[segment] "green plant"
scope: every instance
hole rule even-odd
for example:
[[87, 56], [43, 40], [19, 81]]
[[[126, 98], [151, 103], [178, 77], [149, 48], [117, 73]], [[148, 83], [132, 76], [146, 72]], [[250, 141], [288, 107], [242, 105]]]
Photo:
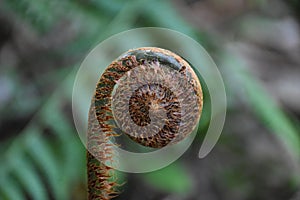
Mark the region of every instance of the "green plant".
[[[75, 58], [74, 62], [63, 73], [54, 66], [50, 76], [41, 75], [40, 83], [45, 80], [56, 87], [55, 91], [47, 91], [47, 95], [41, 99], [41, 105], [35, 105], [34, 116], [22, 131], [10, 139], [1, 142], [0, 148], [1, 152], [0, 158], [1, 162], [0, 171], [0, 199], [25, 199], [29, 198], [40, 200], [51, 198], [61, 200], [69, 199], [74, 197], [76, 185], [85, 184], [85, 150], [79, 140], [70, 118], [70, 114], [65, 107], [71, 102], [70, 93], [77, 68], [85, 52], [102, 40], [115, 33], [132, 28], [142, 26], [159, 26], [173, 29], [185, 33], [200, 42], [217, 56], [223, 54], [214, 50], [223, 46], [218, 36], [199, 31], [189, 24], [177, 13], [169, 1], [108, 1], [104, 0], [94, 1], [69, 0], [65, 1], [27, 0], [5, 0], [0, 2], [1, 13], [8, 13], [17, 23], [22, 24], [38, 35], [37, 43], [63, 20], [69, 23], [73, 34], [73, 39], [53, 51], [51, 55], [61, 55], [64, 59]], [[224, 77], [228, 80], [237, 80], [247, 91], [251, 98], [247, 99], [247, 104], [252, 106], [258, 120], [281, 140], [297, 161], [299, 157], [299, 139], [298, 122], [284, 112], [278, 105], [274, 104], [271, 97], [266, 94], [262, 86], [248, 70], [243, 68], [244, 63], [234, 62], [239, 56], [226, 54], [220, 64], [227, 63], [226, 67], [222, 68], [222, 73], [231, 75]], [[152, 185], [171, 192], [181, 190], [178, 188], [189, 188], [191, 181], [186, 170], [182, 167], [178, 161], [162, 172], [150, 173], [142, 177]], [[169, 184], [167, 189], [161, 186], [161, 174], [166, 175], [163, 180]], [[240, 94], [240, 89], [232, 88], [227, 89]], [[25, 87], [20, 83], [18, 87], [18, 91]], [[205, 127], [209, 122], [208, 120], [201, 128]], [[294, 0], [294, 9], [298, 9]], [[21, 96], [19, 101], [24, 101]], [[16, 74], [21, 72], [15, 70]], [[24, 68], [29, 66], [20, 66]]]

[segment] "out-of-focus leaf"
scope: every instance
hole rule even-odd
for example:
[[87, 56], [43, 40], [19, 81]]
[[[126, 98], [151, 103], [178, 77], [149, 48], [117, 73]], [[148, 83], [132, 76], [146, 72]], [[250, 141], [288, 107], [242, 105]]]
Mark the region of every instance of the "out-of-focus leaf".
[[57, 180], [61, 178], [60, 170], [59, 166], [53, 154], [50, 149], [49, 143], [45, 142], [43, 138], [38, 134], [37, 130], [31, 130], [30, 135], [31, 133], [32, 137], [27, 137], [25, 142], [26, 144], [28, 153], [30, 154], [32, 158], [38, 165], [41, 169], [42, 171], [46, 172], [45, 175], [53, 192], [56, 199], [66, 199], [68, 194], [66, 190], [61, 185], [57, 184]]
[[234, 59], [232, 55], [226, 54], [223, 58], [223, 62], [228, 72], [231, 76], [230, 77], [234, 80], [236, 85], [240, 88], [239, 91], [244, 92], [245, 99], [250, 105], [254, 112], [271, 131], [276, 134], [283, 143], [287, 149], [295, 159], [295, 160], [299, 162], [300, 154], [300, 133], [294, 126], [289, 119], [287, 115], [276, 103], [262, 86], [262, 85], [257, 78], [255, 78], [247, 68], [247, 64], [237, 55]]
[[0, 181], [0, 190], [3, 195], [1, 195], [4, 199], [2, 200], [24, 200], [26, 199], [23, 193], [20, 188], [15, 181], [10, 178], [9, 179], [6, 175], [5, 179], [6, 181], [4, 182]]
[[46, 200], [48, 199], [46, 188], [44, 184], [41, 179], [36, 172], [36, 170], [32, 163], [28, 160], [27, 160], [23, 157], [18, 158], [14, 159], [13, 163], [14, 173], [16, 177], [27, 191], [28, 191], [29, 194], [33, 199]]
[[182, 194], [184, 194], [191, 190], [192, 185], [192, 181], [188, 173], [185, 168], [177, 163], [174, 163], [164, 168], [150, 173], [144, 174], [145, 181], [156, 187], [167, 192], [172, 192]]
[[162, 1], [155, 0], [155, 1], [148, 2], [147, 6], [143, 8], [146, 12], [147, 10], [147, 17], [151, 20], [157, 22], [157, 25], [160, 26], [172, 29], [177, 30], [190, 36], [195, 36], [195, 32], [193, 28], [187, 24], [187, 22], [183, 20], [183, 19], [179, 17], [170, 1], [166, 0]]

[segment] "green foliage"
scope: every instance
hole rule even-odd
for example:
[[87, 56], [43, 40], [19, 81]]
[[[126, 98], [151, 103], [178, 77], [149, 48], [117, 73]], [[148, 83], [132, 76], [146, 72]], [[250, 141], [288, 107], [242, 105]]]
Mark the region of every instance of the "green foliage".
[[[77, 137], [76, 131], [66, 117], [61, 111], [61, 107], [60, 103], [65, 98], [61, 93], [53, 96], [27, 127], [18, 137], [14, 139], [4, 155], [1, 155], [2, 163], [0, 169], [0, 195], [1, 199], [26, 199], [27, 195], [35, 199], [44, 200], [52, 196], [56, 199], [68, 199], [73, 186], [72, 183], [75, 181], [84, 181], [85, 171], [85, 157], [84, 148]], [[50, 139], [46, 137], [45, 131], [42, 127], [47, 127], [55, 135]]]
[[172, 193], [185, 194], [187, 194], [192, 188], [192, 180], [187, 171], [184, 167], [177, 162], [174, 163], [162, 169], [149, 173], [147, 173], [143, 175], [146, 181], [155, 187], [161, 190]]
[[56, 21], [58, 16], [56, 12], [56, 10], [50, 11], [53, 9], [58, 6], [57, 1], [50, 1], [40, 0], [42, 1], [34, 0], [10, 0], [5, 2], [8, 7], [9, 7], [17, 12], [20, 16], [20, 17], [24, 19], [30, 23], [40, 31], [43, 32], [49, 30], [50, 26]]

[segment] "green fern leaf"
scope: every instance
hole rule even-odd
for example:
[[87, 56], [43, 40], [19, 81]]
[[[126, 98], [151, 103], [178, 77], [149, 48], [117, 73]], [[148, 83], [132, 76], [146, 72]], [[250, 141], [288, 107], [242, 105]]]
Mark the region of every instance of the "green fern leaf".
[[46, 188], [40, 177], [38, 175], [35, 168], [30, 160], [25, 159], [25, 157], [23, 156], [18, 158], [13, 158], [13, 172], [22, 185], [33, 199], [46, 200], [48, 199], [47, 194]]
[[0, 187], [0, 197], [4, 198], [2, 199], [5, 200], [25, 200], [25, 197], [19, 185], [12, 179], [6, 176], [2, 177], [1, 176]]

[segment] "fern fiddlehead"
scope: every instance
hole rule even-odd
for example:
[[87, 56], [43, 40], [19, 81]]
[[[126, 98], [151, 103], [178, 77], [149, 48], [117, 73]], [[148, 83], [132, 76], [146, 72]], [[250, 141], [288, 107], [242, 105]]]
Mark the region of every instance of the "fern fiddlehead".
[[203, 97], [200, 83], [195, 73], [190, 65], [182, 58], [174, 53], [164, 49], [149, 47], [130, 50], [111, 63], [106, 69], [98, 81], [90, 109], [89, 113], [87, 154], [88, 166], [88, 199], [95, 199], [109, 200], [118, 195], [117, 186], [118, 186], [113, 168], [106, 164], [113, 161], [114, 152], [112, 145], [109, 141], [121, 133], [128, 135], [132, 140], [144, 146], [155, 148], [161, 148], [179, 142], [189, 135], [196, 126], [200, 117], [203, 105]]

